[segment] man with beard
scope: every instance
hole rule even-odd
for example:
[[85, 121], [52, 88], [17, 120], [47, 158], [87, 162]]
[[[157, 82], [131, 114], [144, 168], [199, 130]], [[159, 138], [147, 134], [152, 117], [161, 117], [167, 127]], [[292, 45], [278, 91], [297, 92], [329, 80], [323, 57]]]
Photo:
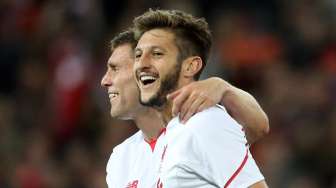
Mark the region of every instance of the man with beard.
[[[111, 116], [115, 118], [126, 120], [132, 119], [140, 130], [121, 144], [115, 147], [107, 165], [107, 175], [106, 179], [109, 187], [144, 187], [146, 188], [155, 186], [157, 178], [157, 174], [164, 149], [164, 140], [159, 137], [160, 133], [164, 133], [165, 128], [165, 124], [160, 117], [160, 113], [150, 107], [142, 106], [139, 102], [139, 92], [134, 79], [132, 71], [134, 62], [134, 54], [133, 50], [137, 42], [132, 31], [126, 31], [116, 36], [111, 43], [111, 54], [107, 66], [107, 70], [101, 82], [102, 86], [107, 88], [111, 105]], [[211, 78], [203, 81], [193, 83], [185, 87], [180, 91], [171, 95], [172, 101], [175, 105], [175, 110], [181, 114], [183, 108], [189, 109], [186, 105], [191, 96], [195, 97], [200, 100], [200, 105], [189, 105], [196, 111], [201, 110], [220, 102], [224, 104], [227, 103], [226, 108], [239, 112], [232, 116], [242, 122], [250, 136], [251, 143], [265, 134], [268, 129], [267, 117], [262, 110], [253, 97], [238, 89], [230, 85], [226, 82], [218, 78]], [[202, 90], [205, 91], [202, 96], [197, 96]], [[243, 108], [249, 106], [254, 108]]]
[[208, 25], [204, 19], [199, 19], [180, 11], [150, 10], [134, 20], [137, 35], [138, 43], [135, 49], [135, 59], [134, 72], [137, 84], [140, 90], [140, 98], [141, 104], [155, 108], [160, 115], [165, 125], [163, 129], [164, 134], [159, 135], [161, 159], [159, 166], [154, 167], [158, 169], [156, 186], [169, 188], [194, 187], [267, 187], [263, 177], [249, 151], [248, 144], [241, 126], [229, 116], [224, 107], [218, 105], [198, 113], [182, 123], [178, 117], [174, 118], [172, 113], [173, 103], [167, 100], [167, 94], [182, 87], [194, 82], [198, 79], [208, 58], [211, 46], [212, 37], [209, 30]]

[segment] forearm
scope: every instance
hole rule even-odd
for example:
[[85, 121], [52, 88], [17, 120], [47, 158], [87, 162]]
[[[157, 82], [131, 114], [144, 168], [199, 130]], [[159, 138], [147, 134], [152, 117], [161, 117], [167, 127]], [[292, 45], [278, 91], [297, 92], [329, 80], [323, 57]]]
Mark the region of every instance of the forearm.
[[246, 134], [248, 142], [251, 144], [269, 132], [269, 124], [267, 116], [253, 96], [246, 92], [240, 89], [233, 86], [227, 82], [223, 80], [223, 84], [225, 88], [221, 103], [228, 111], [231, 116], [239, 123], [244, 127]]
[[266, 183], [264, 179], [263, 181], [257, 182], [257, 183], [250, 186], [249, 188], [268, 188], [268, 187]]

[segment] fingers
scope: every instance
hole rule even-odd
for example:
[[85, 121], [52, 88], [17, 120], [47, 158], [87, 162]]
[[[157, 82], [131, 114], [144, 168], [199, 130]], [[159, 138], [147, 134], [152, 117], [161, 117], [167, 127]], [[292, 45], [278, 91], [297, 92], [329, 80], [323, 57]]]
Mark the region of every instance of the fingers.
[[181, 89], [180, 89], [178, 90], [177, 90], [167, 95], [167, 99], [170, 100], [175, 100], [173, 99], [181, 93]]
[[182, 123], [186, 123], [193, 115], [215, 105], [215, 104], [217, 104], [212, 101], [205, 98], [198, 97], [190, 106], [187, 110], [187, 112], [185, 112], [183, 116], [180, 116], [181, 120]]
[[196, 113], [197, 113], [199, 108], [205, 101], [204, 99], [200, 98], [196, 98], [190, 106], [191, 107], [187, 108], [187, 111], [181, 119], [182, 123], [186, 123], [190, 118], [191, 117]]
[[176, 116], [181, 110], [181, 108], [185, 100], [187, 100], [189, 95], [189, 92], [185, 90], [183, 92], [182, 90], [176, 93], [177, 92], [175, 92], [168, 97], [173, 98], [173, 102], [172, 111], [173, 116]]
[[197, 96], [199, 95], [194, 93], [190, 95], [187, 100], [185, 100], [181, 106], [179, 117], [180, 117], [181, 121], [183, 121], [185, 116], [188, 112], [192, 106], [195, 101], [197, 104], [197, 101], [202, 100], [201, 97]]
[[206, 109], [215, 105], [216, 103], [211, 102], [213, 101], [206, 100], [201, 104], [199, 105], [197, 110], [196, 113], [199, 112], [200, 112]]

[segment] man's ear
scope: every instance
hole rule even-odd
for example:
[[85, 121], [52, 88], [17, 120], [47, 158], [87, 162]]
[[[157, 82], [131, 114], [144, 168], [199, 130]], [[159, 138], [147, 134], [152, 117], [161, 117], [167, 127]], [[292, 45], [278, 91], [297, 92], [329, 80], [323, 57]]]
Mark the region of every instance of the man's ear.
[[182, 75], [185, 77], [194, 77], [202, 68], [203, 64], [202, 59], [198, 56], [193, 56], [184, 60], [182, 66]]

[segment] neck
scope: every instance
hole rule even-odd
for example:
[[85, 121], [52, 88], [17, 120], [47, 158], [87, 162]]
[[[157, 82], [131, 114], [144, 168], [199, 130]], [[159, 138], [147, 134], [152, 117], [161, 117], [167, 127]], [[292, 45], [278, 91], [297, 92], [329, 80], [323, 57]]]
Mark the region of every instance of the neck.
[[[173, 119], [172, 111], [173, 103], [171, 100], [167, 100], [165, 104], [161, 107], [158, 109], [156, 109], [160, 112], [162, 119], [166, 126], [172, 118]], [[180, 79], [176, 88], [174, 89], [177, 90], [186, 85], [187, 85], [193, 81], [192, 79]]]
[[167, 125], [172, 118], [173, 118], [172, 111], [172, 103], [171, 101], [167, 101], [166, 105], [165, 103], [161, 111], [160, 112], [162, 119], [166, 125]]
[[134, 117], [134, 121], [139, 129], [143, 132], [145, 139], [145, 140], [149, 141], [158, 137], [161, 131], [166, 125], [163, 120], [160, 113], [156, 110], [152, 108], [148, 107], [143, 107], [143, 109], [139, 110], [139, 112], [135, 118]]

